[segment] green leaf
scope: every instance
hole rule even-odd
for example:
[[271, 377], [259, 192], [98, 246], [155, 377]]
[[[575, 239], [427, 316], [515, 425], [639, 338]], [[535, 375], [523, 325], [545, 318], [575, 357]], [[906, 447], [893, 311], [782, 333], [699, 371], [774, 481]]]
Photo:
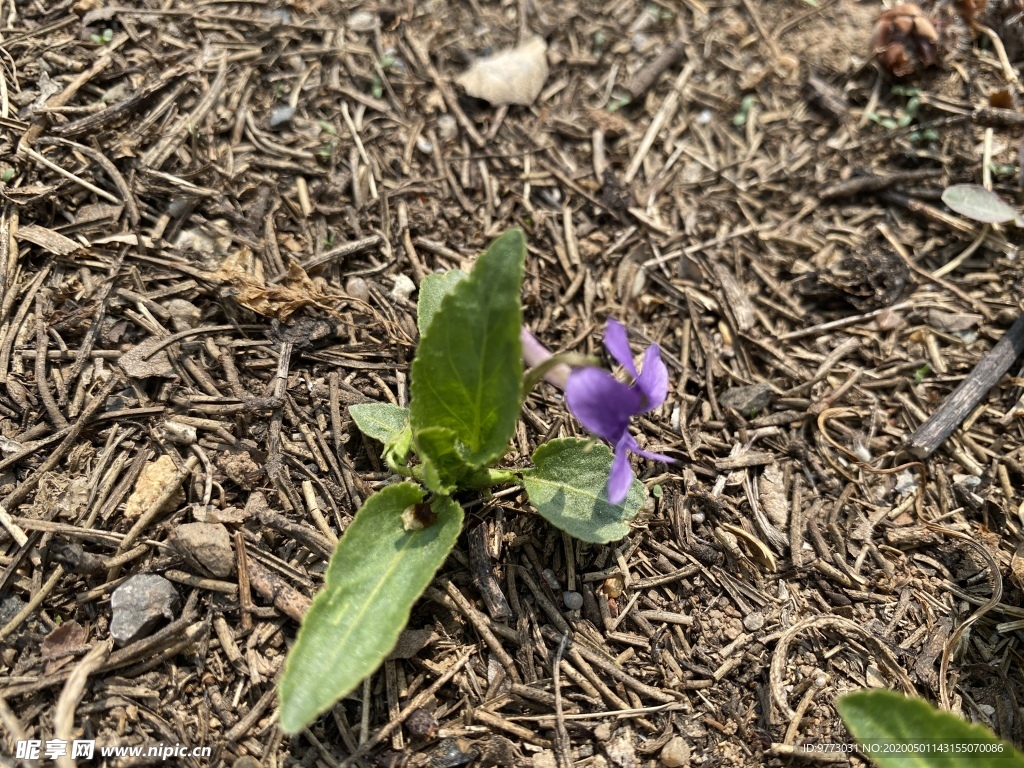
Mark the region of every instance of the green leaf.
[[386, 443], [383, 452], [383, 457], [388, 466], [394, 471], [407, 476], [411, 474], [406, 465], [406, 460], [412, 445], [412, 436], [411, 429], [407, 422], [402, 430]]
[[387, 403], [372, 402], [350, 405], [349, 412], [359, 429], [366, 435], [386, 445], [396, 440], [407, 424], [409, 410]]
[[469, 275], [459, 269], [453, 269], [441, 274], [428, 274], [421, 281], [419, 285], [419, 295], [417, 309], [417, 323], [421, 336], [424, 335], [443, 299], [453, 287]]
[[421, 340], [411, 371], [410, 387], [411, 393], [410, 420], [415, 438], [422, 429], [442, 427], [452, 430], [466, 463], [474, 467], [486, 466], [504, 454], [513, 433], [521, 402], [520, 384], [523, 372], [520, 341], [521, 315], [520, 297], [526, 248], [522, 232], [513, 228], [493, 242], [479, 258], [470, 276], [458, 282], [445, 296]]
[[921, 699], [907, 697], [895, 692], [881, 689], [856, 691], [837, 700], [836, 705], [845, 724], [860, 746], [860, 755], [870, 756], [880, 768], [1005, 768], [1024, 768], [1024, 757], [984, 727], [970, 724], [948, 712], [940, 712]]
[[364, 434], [384, 444], [383, 456], [389, 467], [404, 474], [409, 474], [407, 470], [403, 471], [399, 469], [404, 463], [411, 447], [412, 439], [411, 429], [408, 422], [408, 410], [391, 404], [374, 402], [353, 405], [349, 406], [350, 415]]
[[1013, 208], [992, 192], [979, 185], [969, 184], [952, 185], [944, 190], [941, 199], [952, 210], [970, 219], [984, 223], [1001, 223], [1012, 221], [1019, 227], [1024, 227], [1024, 218]]
[[578, 539], [595, 543], [606, 543], [623, 538], [629, 531], [629, 523], [644, 504], [644, 489], [641, 482], [634, 480], [626, 499], [621, 505], [614, 505], [608, 500], [606, 488], [613, 460], [612, 452], [606, 445], [577, 438], [565, 438], [550, 441], [540, 446], [532, 456], [536, 468], [523, 472], [523, 483], [531, 503], [547, 521]]
[[457, 447], [455, 435], [451, 430], [443, 427], [432, 427], [420, 430], [416, 436], [416, 450], [423, 463], [423, 482], [431, 491], [444, 494], [452, 493], [460, 482], [473, 468], [466, 463]]
[[348, 527], [330, 561], [324, 589], [316, 596], [300, 628], [295, 644], [288, 656], [279, 689], [281, 727], [289, 733], [296, 733], [352, 690], [379, 666], [394, 646], [414, 604], [454, 546], [462, 525], [463, 511], [457, 503], [446, 497], [436, 498], [430, 506], [438, 518], [424, 529], [408, 532], [403, 528], [402, 513], [409, 507], [423, 501], [424, 490], [410, 482], [388, 486], [369, 498]]

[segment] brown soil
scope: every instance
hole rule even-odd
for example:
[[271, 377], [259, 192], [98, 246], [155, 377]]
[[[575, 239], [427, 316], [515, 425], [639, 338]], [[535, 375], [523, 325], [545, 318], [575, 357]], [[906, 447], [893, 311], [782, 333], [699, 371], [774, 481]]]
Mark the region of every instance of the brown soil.
[[[995, 91], [1014, 90], [984, 34], [975, 40], [948, 7], [934, 9], [947, 49], [939, 65], [895, 83], [868, 59], [876, 2], [779, 0], [555, 2], [227, 2], [106, 5], [78, 2], [5, 4], [0, 109], [0, 498], [9, 517], [0, 528], [0, 719], [6, 765], [21, 739], [92, 739], [107, 746], [209, 745], [211, 757], [174, 758], [184, 765], [658, 766], [688, 747], [691, 766], [778, 765], [830, 757], [802, 745], [850, 743], [833, 703], [845, 691], [882, 686], [914, 692], [1021, 743], [1021, 484], [1024, 480], [1021, 370], [1016, 364], [926, 465], [907, 463], [903, 442], [949, 395], [1019, 315], [1022, 284], [1016, 233], [955, 216], [938, 199], [945, 184], [982, 181], [987, 156], [996, 193], [1017, 200], [1021, 113], [977, 111]], [[606, 317], [628, 323], [638, 350], [658, 342], [673, 378], [669, 402], [637, 424], [647, 448], [679, 457], [677, 465], [637, 465], [652, 498], [624, 542], [600, 547], [573, 542], [537, 518], [516, 492], [470, 502], [464, 538], [416, 609], [398, 656], [301, 735], [288, 738], [277, 725], [275, 682], [333, 545], [367, 495], [391, 481], [374, 443], [357, 432], [346, 406], [371, 399], [404, 404], [417, 335], [413, 286], [428, 272], [464, 265], [508, 226], [524, 227], [530, 248], [524, 299], [529, 325], [550, 348], [597, 354]], [[534, 106], [494, 107], [461, 94], [453, 80], [474, 58], [536, 35], [549, 41], [550, 76]], [[147, 636], [113, 645], [111, 592], [136, 574], [164, 575], [182, 598]], [[523, 462], [544, 438], [582, 432], [547, 385], [529, 398], [508, 462]], [[216, 575], [178, 547], [195, 521], [223, 524], [230, 575]], [[491, 587], [506, 595], [512, 618], [492, 619], [481, 593]], [[995, 34], [1013, 38], [1011, 4], [996, 2]], [[682, 54], [661, 72], [649, 68], [673, 42]], [[746, 386], [765, 385], [769, 404], [749, 407]], [[565, 608], [563, 590], [582, 592], [582, 612]], [[150, 765], [155, 759], [120, 757], [103, 765]]]

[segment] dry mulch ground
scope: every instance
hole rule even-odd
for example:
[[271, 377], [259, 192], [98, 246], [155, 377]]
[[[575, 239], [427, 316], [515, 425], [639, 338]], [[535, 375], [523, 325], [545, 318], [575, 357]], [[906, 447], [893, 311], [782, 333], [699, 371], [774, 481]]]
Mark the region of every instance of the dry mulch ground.
[[[96, 739], [100, 745], [210, 745], [213, 758], [180, 758], [181, 765], [657, 765], [690, 755], [690, 765], [776, 765], [801, 759], [802, 744], [849, 742], [832, 704], [837, 694], [871, 685], [914, 691], [1021, 742], [1020, 486], [1024, 478], [1016, 367], [926, 464], [900, 468], [900, 443], [941, 403], [1019, 314], [1022, 279], [1013, 233], [951, 215], [937, 199], [946, 183], [982, 181], [986, 165], [997, 193], [1015, 199], [1021, 121], [1012, 84], [983, 32], [971, 33], [947, 6], [935, 10], [947, 49], [940, 63], [896, 83], [866, 59], [878, 2], [777, 0], [553, 2], [226, 2], [105, 5], [78, 2], [10, 4], [2, 9], [0, 288], [0, 498], [9, 517], [0, 533], [0, 710], [7, 764], [19, 739]], [[355, 430], [345, 406], [371, 399], [403, 403], [416, 337], [414, 284], [427, 272], [462, 265], [511, 225], [524, 227], [531, 250], [524, 298], [529, 325], [552, 348], [598, 353], [605, 317], [626, 321], [638, 346], [660, 343], [674, 382], [667, 405], [640, 423], [649, 448], [678, 456], [679, 464], [637, 467], [653, 496], [627, 539], [613, 547], [586, 546], [559, 535], [509, 492], [470, 503], [466, 536], [416, 610], [397, 657], [304, 734], [288, 739], [275, 724], [275, 680], [334, 543], [367, 495], [390, 481], [374, 445]], [[548, 39], [551, 73], [534, 107], [495, 108], [462, 95], [452, 80], [474, 58], [536, 35]], [[181, 596], [151, 633], [113, 645], [111, 592], [137, 574], [163, 575]], [[509, 461], [522, 461], [543, 438], [580, 432], [551, 387], [530, 398]], [[992, 2], [990, 24], [1014, 61], [1023, 47], [1012, 2]], [[195, 522], [223, 525], [223, 539], [195, 541]], [[582, 611], [565, 608], [563, 590], [582, 593]], [[1012, 111], [975, 111], [992, 99]]]

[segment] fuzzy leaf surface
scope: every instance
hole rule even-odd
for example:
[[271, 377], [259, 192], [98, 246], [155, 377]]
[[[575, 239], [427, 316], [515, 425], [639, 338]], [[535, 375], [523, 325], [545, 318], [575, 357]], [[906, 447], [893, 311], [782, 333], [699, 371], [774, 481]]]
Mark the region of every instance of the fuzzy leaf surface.
[[412, 533], [403, 529], [402, 514], [407, 507], [423, 502], [424, 490], [414, 483], [401, 483], [383, 488], [368, 499], [342, 537], [327, 569], [324, 588], [318, 593], [304, 619], [295, 643], [287, 658], [279, 690], [281, 727], [294, 734], [351, 691], [380, 665], [396, 643], [409, 618], [411, 609], [455, 545], [463, 520], [463, 509], [449, 497], [437, 497], [431, 507], [437, 517], [434, 523]]
[[389, 403], [372, 402], [356, 404], [349, 406], [349, 413], [362, 433], [386, 445], [396, 440], [401, 432], [405, 428], [408, 418], [408, 409], [402, 408]]
[[621, 505], [612, 504], [607, 497], [607, 485], [614, 455], [606, 445], [577, 438], [564, 438], [550, 441], [540, 446], [533, 455], [534, 468], [523, 472], [523, 483], [531, 503], [543, 517], [553, 525], [581, 540], [594, 543], [606, 543], [619, 540], [629, 532], [629, 524], [643, 505], [645, 496], [643, 484], [635, 479], [625, 500]]
[[1024, 227], [1024, 218], [1012, 207], [1005, 202], [994, 193], [982, 186], [973, 184], [961, 184], [948, 187], [943, 191], [941, 199], [952, 210], [972, 220], [984, 223], [1002, 223], [1012, 221], [1019, 227]]
[[522, 232], [513, 228], [494, 241], [479, 258], [470, 276], [458, 282], [444, 297], [420, 342], [411, 370], [410, 387], [411, 394], [410, 419], [415, 443], [419, 431], [442, 426], [454, 433], [460, 452], [468, 465], [478, 467], [488, 465], [504, 454], [513, 433], [521, 401], [522, 364], [520, 334], [522, 318], [520, 297], [526, 248]]
[[469, 276], [460, 269], [453, 269], [441, 274], [435, 273], [424, 276], [419, 285], [419, 295], [417, 307], [417, 323], [421, 336], [425, 334], [430, 325], [434, 315], [439, 308], [443, 299], [455, 285]]
[[1024, 757], [986, 728], [971, 724], [948, 712], [939, 711], [921, 699], [907, 697], [893, 691], [878, 689], [857, 691], [837, 699], [836, 705], [847, 728], [861, 745], [862, 754], [867, 753], [880, 768], [1024, 768]]
[[458, 449], [454, 433], [449, 429], [442, 427], [431, 427], [420, 430], [416, 437], [416, 451], [423, 463], [423, 481], [427, 488], [436, 493], [449, 494], [455, 490], [459, 483], [472, 469], [465, 461]]

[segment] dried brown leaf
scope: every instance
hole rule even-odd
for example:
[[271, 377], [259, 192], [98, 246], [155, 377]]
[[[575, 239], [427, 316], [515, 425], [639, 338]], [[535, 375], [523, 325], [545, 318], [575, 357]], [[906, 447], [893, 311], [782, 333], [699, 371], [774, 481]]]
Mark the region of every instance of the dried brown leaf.
[[742, 528], [728, 523], [723, 523], [722, 527], [735, 536], [747, 552], [751, 558], [771, 572], [775, 572], [777, 567], [774, 555], [770, 548], [759, 539]]
[[317, 306], [328, 311], [333, 311], [333, 306], [345, 296], [323, 291], [298, 264], [290, 261], [287, 273], [279, 285], [268, 285], [265, 279], [261, 261], [253, 256], [249, 249], [244, 247], [225, 258], [218, 270], [206, 274], [209, 279], [232, 287], [235, 292], [234, 298], [242, 305], [258, 314], [284, 321], [297, 311], [307, 306]]
[[759, 479], [759, 496], [762, 507], [771, 522], [780, 529], [785, 529], [788, 524], [789, 506], [785, 493], [783, 471], [779, 464], [775, 463], [766, 466]]
[[88, 630], [76, 621], [72, 620], [60, 624], [43, 639], [40, 645], [40, 656], [48, 662], [45, 666], [45, 674], [51, 674], [67, 664], [73, 659], [72, 655], [61, 655], [70, 650], [83, 646], [86, 642]]
[[125, 374], [133, 378], [147, 378], [152, 377], [175, 378], [176, 374], [173, 366], [165, 348], [166, 341], [165, 337], [152, 337], [134, 347], [120, 357], [117, 363]]
[[66, 256], [79, 250], [83, 247], [77, 242], [61, 234], [41, 226], [33, 224], [19, 228], [17, 232], [17, 240], [32, 243], [55, 255]]
[[61, 654], [69, 649], [80, 647], [85, 643], [88, 633], [86, 629], [73, 619], [59, 625], [44, 638], [40, 645], [41, 656], [45, 659], [49, 659]]
[[396, 645], [389, 655], [388, 659], [409, 659], [440, 638], [432, 629], [428, 629], [414, 630], [407, 629], [402, 631]]

